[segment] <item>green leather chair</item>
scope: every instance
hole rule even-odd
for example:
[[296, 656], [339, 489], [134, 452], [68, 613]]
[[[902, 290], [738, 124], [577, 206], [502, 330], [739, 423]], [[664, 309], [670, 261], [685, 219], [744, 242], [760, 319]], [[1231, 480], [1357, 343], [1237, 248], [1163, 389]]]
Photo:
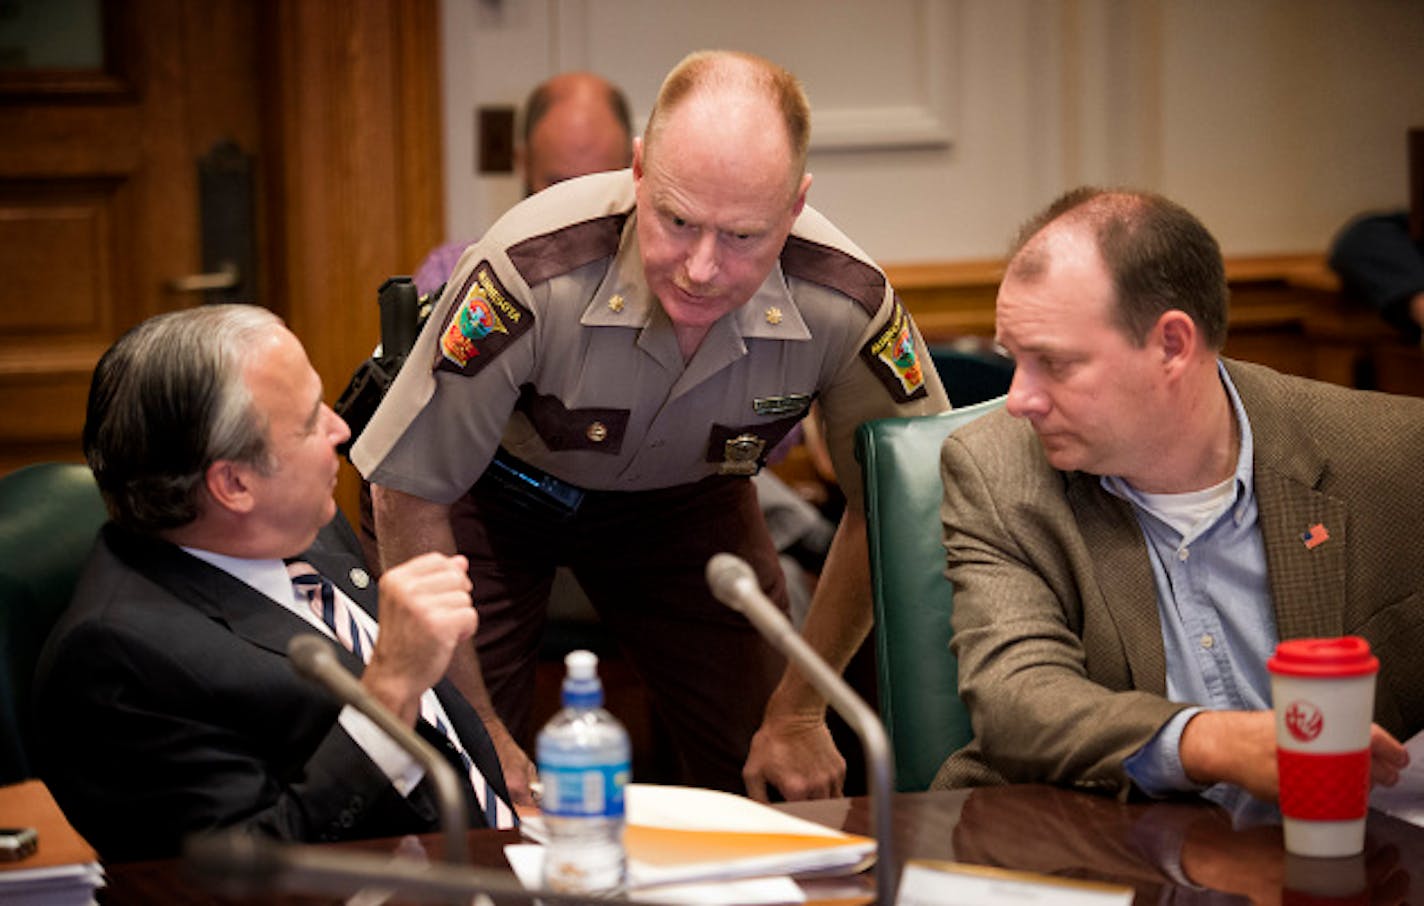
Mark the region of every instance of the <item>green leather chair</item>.
[[885, 723], [895, 757], [896, 790], [925, 791], [945, 758], [972, 738], [970, 719], [957, 691], [957, 664], [949, 649], [952, 586], [944, 576], [945, 560], [939, 511], [942, 491], [938, 457], [943, 439], [953, 430], [1003, 405], [1003, 396], [939, 415], [875, 420], [859, 426], [855, 447], [863, 471], [875, 623], [877, 678], [881, 720]]
[[16, 783], [37, 773], [26, 752], [30, 720], [30, 696], [36, 660], [52, 626], [67, 605], [101, 525], [108, 516], [90, 470], [83, 464], [44, 463], [28, 466], [0, 478], [0, 784]]

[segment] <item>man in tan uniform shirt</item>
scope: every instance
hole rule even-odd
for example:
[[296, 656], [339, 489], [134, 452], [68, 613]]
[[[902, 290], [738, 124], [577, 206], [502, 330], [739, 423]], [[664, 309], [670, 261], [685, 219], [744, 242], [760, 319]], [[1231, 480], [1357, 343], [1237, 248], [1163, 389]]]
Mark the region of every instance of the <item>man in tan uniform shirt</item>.
[[551, 570], [569, 564], [647, 682], [692, 783], [765, 794], [768, 781], [791, 799], [838, 794], [845, 767], [824, 726], [825, 703], [791, 671], [776, 685], [781, 662], [744, 619], [711, 599], [702, 576], [710, 554], [727, 549], [751, 561], [769, 595], [784, 601], [782, 579], [749, 481], [766, 454], [818, 398], [848, 505], [803, 632], [832, 665], [842, 668], [871, 626], [865, 531], [852, 444], [855, 427], [866, 419], [942, 411], [948, 404], [920, 337], [882, 274], [847, 238], [806, 205], [809, 111], [794, 77], [764, 59], [716, 52], [686, 59], [666, 80], [631, 171], [589, 176], [555, 186], [517, 206], [466, 253], [400, 376], [353, 452], [353, 461], [373, 483], [383, 561], [397, 562], [406, 552], [455, 549], [448, 505], [479, 479], [475, 523], [460, 528], [483, 623], [475, 638], [480, 656], [452, 666], [452, 675], [490, 723], [515, 796], [526, 789], [532, 766], [499, 719], [518, 720], [520, 678], [531, 666]]

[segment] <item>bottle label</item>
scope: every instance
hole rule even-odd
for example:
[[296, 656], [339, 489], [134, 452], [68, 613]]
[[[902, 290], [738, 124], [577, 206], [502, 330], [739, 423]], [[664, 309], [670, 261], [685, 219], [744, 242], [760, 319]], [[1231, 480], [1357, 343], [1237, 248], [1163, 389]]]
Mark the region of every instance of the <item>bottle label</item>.
[[545, 813], [559, 817], [624, 817], [624, 790], [630, 775], [630, 763], [624, 762], [605, 765], [566, 767], [545, 764], [540, 766], [540, 777], [543, 787], [541, 807]]

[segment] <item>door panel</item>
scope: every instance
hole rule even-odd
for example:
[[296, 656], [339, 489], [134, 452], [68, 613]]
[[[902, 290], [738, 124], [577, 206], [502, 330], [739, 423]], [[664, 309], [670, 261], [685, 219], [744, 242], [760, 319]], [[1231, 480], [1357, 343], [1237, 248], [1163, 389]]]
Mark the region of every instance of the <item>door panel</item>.
[[[256, 143], [257, 129], [252, 5], [232, 0], [201, 4], [167, 0], [102, 4], [108, 43], [104, 70], [87, 73], [35, 70], [0, 78], [0, 134], [7, 136], [0, 159], [0, 393], [6, 402], [0, 421], [0, 471], [38, 459], [77, 459], [88, 378], [100, 353], [125, 329], [147, 315], [191, 302], [164, 289], [166, 278], [198, 269], [194, 160], [205, 134], [224, 130]], [[202, 99], [217, 81], [233, 81], [227, 96], [250, 95], [251, 103], [208, 104]], [[211, 8], [230, 12], [222, 33], [192, 25], [193, 18], [211, 16]], [[243, 60], [247, 62], [218, 70], [191, 60]]]
[[[282, 314], [303, 341], [332, 401], [378, 339], [376, 289], [387, 276], [407, 272], [442, 236], [437, 15], [436, 0], [103, 0], [106, 66], [100, 71], [0, 71], [0, 293], [0, 473], [40, 459], [78, 459], [86, 387], [96, 359], [120, 333], [150, 314], [201, 303], [202, 295], [171, 290], [172, 279], [204, 271], [199, 218], [198, 160], [224, 141], [255, 157], [256, 273], [244, 276], [243, 295]], [[349, 515], [355, 512], [355, 483], [347, 469], [338, 496]]]

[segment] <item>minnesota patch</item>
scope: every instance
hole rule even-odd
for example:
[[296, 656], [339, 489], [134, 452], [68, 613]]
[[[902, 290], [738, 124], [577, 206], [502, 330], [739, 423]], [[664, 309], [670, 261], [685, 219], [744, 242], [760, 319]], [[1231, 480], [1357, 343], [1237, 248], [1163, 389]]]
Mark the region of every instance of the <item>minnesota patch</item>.
[[870, 368], [897, 402], [906, 402], [927, 396], [921, 360], [916, 348], [909, 317], [896, 296], [891, 314], [880, 331], [869, 340], [860, 352]]
[[532, 326], [534, 319], [533, 313], [510, 296], [503, 288], [488, 261], [482, 261], [467, 277], [459, 292], [459, 300], [441, 331], [434, 368], [459, 373], [467, 376], [475, 374], [496, 357], [511, 343]]

